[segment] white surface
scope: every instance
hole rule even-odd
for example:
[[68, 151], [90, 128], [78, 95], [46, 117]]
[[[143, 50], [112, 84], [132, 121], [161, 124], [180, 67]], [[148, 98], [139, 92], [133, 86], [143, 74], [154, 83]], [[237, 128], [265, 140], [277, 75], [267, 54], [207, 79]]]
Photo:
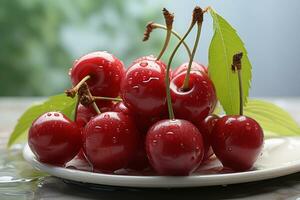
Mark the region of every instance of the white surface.
[[[203, 174], [202, 170], [200, 175], [196, 173], [190, 176], [182, 177], [150, 176], [117, 175], [102, 174], [63, 168], [59, 167], [55, 167], [38, 162], [27, 144], [23, 152], [24, 157], [31, 165], [40, 170], [48, 173], [54, 176], [66, 179], [80, 182], [114, 186], [139, 187], [147, 187], [151, 188], [154, 187], [158, 188], [163, 187], [197, 187], [201, 186], [224, 185], [248, 182], [263, 180], [282, 176], [294, 173], [300, 171], [300, 156], [299, 152], [300, 146], [300, 137], [289, 137], [285, 138], [266, 139], [262, 156], [258, 160], [255, 165], [256, 170], [237, 173]], [[220, 163], [213, 161], [214, 163], [214, 169]]]

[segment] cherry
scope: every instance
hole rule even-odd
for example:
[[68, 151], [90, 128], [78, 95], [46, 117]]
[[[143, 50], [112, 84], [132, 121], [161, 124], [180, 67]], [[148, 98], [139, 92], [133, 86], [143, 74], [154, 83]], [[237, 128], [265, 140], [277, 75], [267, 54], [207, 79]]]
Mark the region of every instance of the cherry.
[[34, 153], [38, 160], [42, 162], [60, 166], [63, 165], [72, 159], [79, 151], [82, 143], [80, 130], [78, 126], [64, 115], [58, 112], [47, 112], [36, 119], [29, 130], [28, 143], [33, 153]]
[[185, 120], [172, 120], [168, 119], [166, 120], [162, 120], [154, 124], [149, 130], [146, 137], [146, 149], [149, 160], [151, 164], [155, 171], [161, 175], [188, 175], [194, 171], [201, 164], [203, 157], [204, 153], [202, 137], [200, 133], [196, 127], [191, 123]]
[[173, 106], [174, 112], [176, 117], [187, 120], [195, 122], [196, 121], [202, 120], [211, 113], [212, 113], [214, 109], [217, 102], [217, 99], [214, 86], [212, 82], [209, 78], [207, 74], [203, 73], [204, 72], [191, 71], [189, 75], [190, 76], [189, 81], [189, 87], [186, 91], [182, 87], [186, 76], [186, 72], [183, 72], [172, 79], [170, 86]]
[[160, 65], [159, 62], [147, 60], [143, 60], [134, 64], [127, 69], [122, 85], [121, 96], [123, 100], [125, 105], [131, 110], [136, 113], [143, 115], [150, 116], [155, 116], [160, 115], [165, 107], [166, 98], [165, 97], [165, 85], [164, 81], [165, 77], [165, 70], [164, 66]]
[[185, 120], [175, 119], [172, 106], [170, 91], [170, 76], [169, 78], [171, 62], [176, 51], [185, 39], [195, 23], [196, 23], [194, 17], [203, 14], [201, 7], [195, 7], [193, 15], [193, 21], [190, 28], [183, 38], [177, 45], [171, 55], [167, 67], [165, 81], [167, 86], [166, 91], [168, 110], [170, 119], [162, 120], [156, 123], [148, 130], [146, 138], [146, 152], [151, 165], [159, 175], [188, 175], [194, 171], [201, 163], [204, 155], [203, 140], [199, 130], [192, 123]]
[[259, 156], [262, 149], [263, 143], [263, 131], [259, 124], [254, 120], [248, 117], [239, 115], [228, 115], [230, 116], [225, 116], [218, 120], [214, 128], [212, 133], [211, 138], [212, 145], [214, 152], [223, 165], [237, 171], [244, 171], [250, 169]]
[[126, 167], [133, 158], [138, 147], [139, 134], [134, 124], [133, 119], [129, 116], [119, 112], [107, 112], [99, 115], [90, 120], [83, 130], [84, 140], [83, 148], [86, 156], [89, 161], [92, 165], [95, 171], [113, 172], [114, 171]]
[[202, 120], [197, 123], [196, 122], [196, 126], [199, 130], [202, 135], [204, 144], [204, 160], [206, 160], [212, 156], [214, 152], [213, 151], [211, 145], [210, 136], [211, 138], [211, 133], [215, 125], [220, 117], [214, 114], [208, 116], [203, 120]]
[[[203, 65], [196, 62], [192, 62], [191, 69], [191, 71], [196, 71], [203, 72], [207, 74], [208, 74], [208, 72], [207, 67]], [[185, 63], [181, 65], [174, 70], [172, 74], [172, 78], [176, 77], [178, 75], [183, 72], [185, 72], [189, 69], [188, 68], [189, 63]]]
[[263, 142], [264, 138], [263, 131], [259, 124], [253, 119], [249, 117], [243, 115], [243, 99], [242, 90], [241, 67], [241, 63], [242, 53], [238, 53], [233, 56], [232, 70], [238, 72], [239, 87], [240, 95], [240, 115], [231, 115], [225, 116], [218, 120], [212, 132], [211, 137], [211, 143], [214, 151], [216, 155], [223, 165], [237, 171], [244, 171], [252, 168], [253, 165], [259, 156], [263, 146]]
[[116, 97], [119, 95], [121, 82], [124, 76], [125, 67], [121, 61], [111, 54], [103, 51], [96, 51], [98, 52], [93, 52], [86, 55], [77, 60], [70, 71], [70, 74], [73, 85], [77, 85], [80, 81], [85, 79], [92, 94], [92, 95], [97, 96]]

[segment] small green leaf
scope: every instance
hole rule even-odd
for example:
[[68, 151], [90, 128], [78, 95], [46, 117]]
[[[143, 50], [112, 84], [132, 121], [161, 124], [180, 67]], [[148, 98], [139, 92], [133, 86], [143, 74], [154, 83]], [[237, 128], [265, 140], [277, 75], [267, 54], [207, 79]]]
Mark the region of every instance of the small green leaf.
[[271, 103], [265, 101], [259, 100], [249, 100], [247, 104], [244, 108], [244, 114], [258, 121], [258, 122], [262, 127], [264, 129], [264, 133], [266, 137], [291, 136], [296, 135], [300, 135], [300, 128], [296, 121], [290, 116], [290, 114], [281, 108]]
[[76, 103], [76, 100], [68, 97], [67, 98], [65, 94], [61, 94], [59, 95], [53, 96], [48, 99], [43, 103], [42, 104], [34, 105], [27, 109], [19, 119], [13, 131], [10, 136], [8, 143], [8, 147], [9, 147], [17, 142], [23, 141], [27, 139], [27, 132], [31, 125], [34, 120], [41, 115], [46, 112], [53, 111], [60, 111], [71, 119], [75, 118], [74, 117], [74, 111]]
[[251, 65], [247, 55], [247, 52], [242, 41], [238, 35], [233, 27], [223, 18], [213, 10], [211, 8], [210, 13], [213, 19], [214, 33], [209, 49], [209, 74], [215, 86], [216, 90], [217, 96], [226, 114], [239, 114], [239, 87], [238, 78], [237, 74], [233, 73], [231, 69], [232, 59], [233, 55], [239, 52], [243, 52], [242, 65], [242, 78], [243, 98], [243, 102], [246, 103], [251, 83]]

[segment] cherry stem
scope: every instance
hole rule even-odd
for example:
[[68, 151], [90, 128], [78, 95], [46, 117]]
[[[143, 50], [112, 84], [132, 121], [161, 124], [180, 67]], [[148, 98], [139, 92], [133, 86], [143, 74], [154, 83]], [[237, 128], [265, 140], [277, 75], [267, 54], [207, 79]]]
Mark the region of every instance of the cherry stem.
[[[151, 26], [151, 32], [154, 29], [158, 28], [159, 29], [167, 30], [167, 27], [164, 25], [156, 23], [151, 22], [147, 25], [148, 26], [146, 27]], [[188, 45], [183, 40], [183, 44], [186, 49], [187, 52], [189, 56], [190, 59], [192, 55], [192, 54], [190, 49]], [[173, 29], [172, 28], [171, 33], [179, 40], [180, 40], [183, 38]], [[144, 37], [143, 41], [147, 41], [149, 39], [150, 33], [150, 31], [148, 35]]]
[[83, 84], [82, 84], [78, 91], [78, 96], [80, 100], [80, 103], [85, 106], [92, 104], [93, 107], [97, 114], [101, 114], [101, 113], [95, 101], [95, 100], [90, 91], [87, 84], [85, 83]]
[[87, 80], [91, 78], [90, 75], [85, 76], [79, 83], [78, 83], [73, 87], [71, 89], [67, 89], [65, 92], [67, 96], [74, 98], [80, 88]]
[[77, 120], [78, 108], [80, 102], [80, 98], [81, 97], [77, 96], [75, 108], [74, 117], [74, 121], [76, 121]]
[[233, 56], [232, 67], [232, 71], [235, 72], [237, 71], [239, 84], [239, 91], [240, 109], [239, 111], [240, 115], [243, 115], [243, 95], [242, 80], [242, 76], [241, 71], [242, 65], [241, 61], [243, 54], [244, 53], [240, 52], [238, 53]]
[[[193, 12], [193, 17], [190, 26], [187, 31], [183, 37], [176, 46], [171, 55], [169, 59], [168, 65], [167, 65], [165, 82], [166, 84], [166, 90], [167, 102], [169, 117], [171, 119], [175, 119], [174, 112], [172, 107], [172, 103], [170, 91], [170, 69], [172, 61], [177, 51], [185, 39], [189, 34], [197, 21], [195, 19], [196, 16], [198, 16], [198, 13], [196, 12], [199, 12], [198, 7], [196, 6]], [[201, 11], [202, 13], [202, 10]]]
[[122, 102], [122, 99], [120, 98], [118, 98], [106, 97], [94, 96], [92, 97], [96, 100], [106, 100], [115, 101]]
[[183, 90], [184, 91], [189, 89], [189, 85], [190, 75], [191, 68], [194, 58], [199, 42], [201, 33], [203, 18], [203, 12], [201, 9], [202, 17], [201, 14], [197, 20], [197, 33], [196, 38], [192, 52], [192, 54], [189, 61], [188, 67], [184, 81], [182, 88]]
[[163, 13], [165, 20], [167, 31], [164, 45], [156, 60], [159, 60], [162, 56], [167, 48], [170, 40], [172, 31], [171, 32], [172, 28], [174, 19], [174, 15], [169, 12], [166, 8], [163, 8]]

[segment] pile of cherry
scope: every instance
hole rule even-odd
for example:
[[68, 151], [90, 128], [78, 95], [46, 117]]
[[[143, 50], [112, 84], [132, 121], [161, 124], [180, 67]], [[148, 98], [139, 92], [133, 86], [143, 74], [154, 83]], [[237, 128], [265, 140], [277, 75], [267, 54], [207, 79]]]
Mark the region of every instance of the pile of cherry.
[[[124, 168], [138, 170], [152, 169], [160, 175], [188, 175], [195, 171], [201, 164], [215, 154], [225, 167], [238, 171], [243, 171], [251, 168], [261, 152], [263, 141], [263, 132], [259, 124], [251, 118], [241, 115], [224, 116], [222, 117], [212, 114], [217, 103], [215, 88], [209, 77], [207, 67], [192, 61], [198, 41], [196, 41], [190, 61], [179, 66], [172, 73], [170, 69], [171, 63], [177, 49], [184, 41], [189, 32], [181, 39], [171, 56], [167, 66], [159, 57], [149, 56], [138, 58], [126, 69], [121, 61], [113, 55], [104, 51], [90, 53], [75, 61], [70, 71], [73, 87], [66, 91], [67, 95], [77, 99], [77, 104], [75, 112], [75, 121], [72, 121], [59, 111], [46, 113], [37, 118], [30, 127], [28, 142], [31, 149], [39, 161], [58, 166], [63, 166], [77, 155], [88, 161], [96, 172], [112, 173], [116, 170]], [[193, 14], [192, 26], [196, 24], [201, 28], [203, 17], [203, 11], [197, 6]], [[233, 58], [233, 67], [240, 71], [242, 54], [236, 54]], [[172, 15], [164, 10], [165, 17], [169, 16], [168, 21], [173, 21]], [[171, 27], [167, 22], [167, 39]]]

